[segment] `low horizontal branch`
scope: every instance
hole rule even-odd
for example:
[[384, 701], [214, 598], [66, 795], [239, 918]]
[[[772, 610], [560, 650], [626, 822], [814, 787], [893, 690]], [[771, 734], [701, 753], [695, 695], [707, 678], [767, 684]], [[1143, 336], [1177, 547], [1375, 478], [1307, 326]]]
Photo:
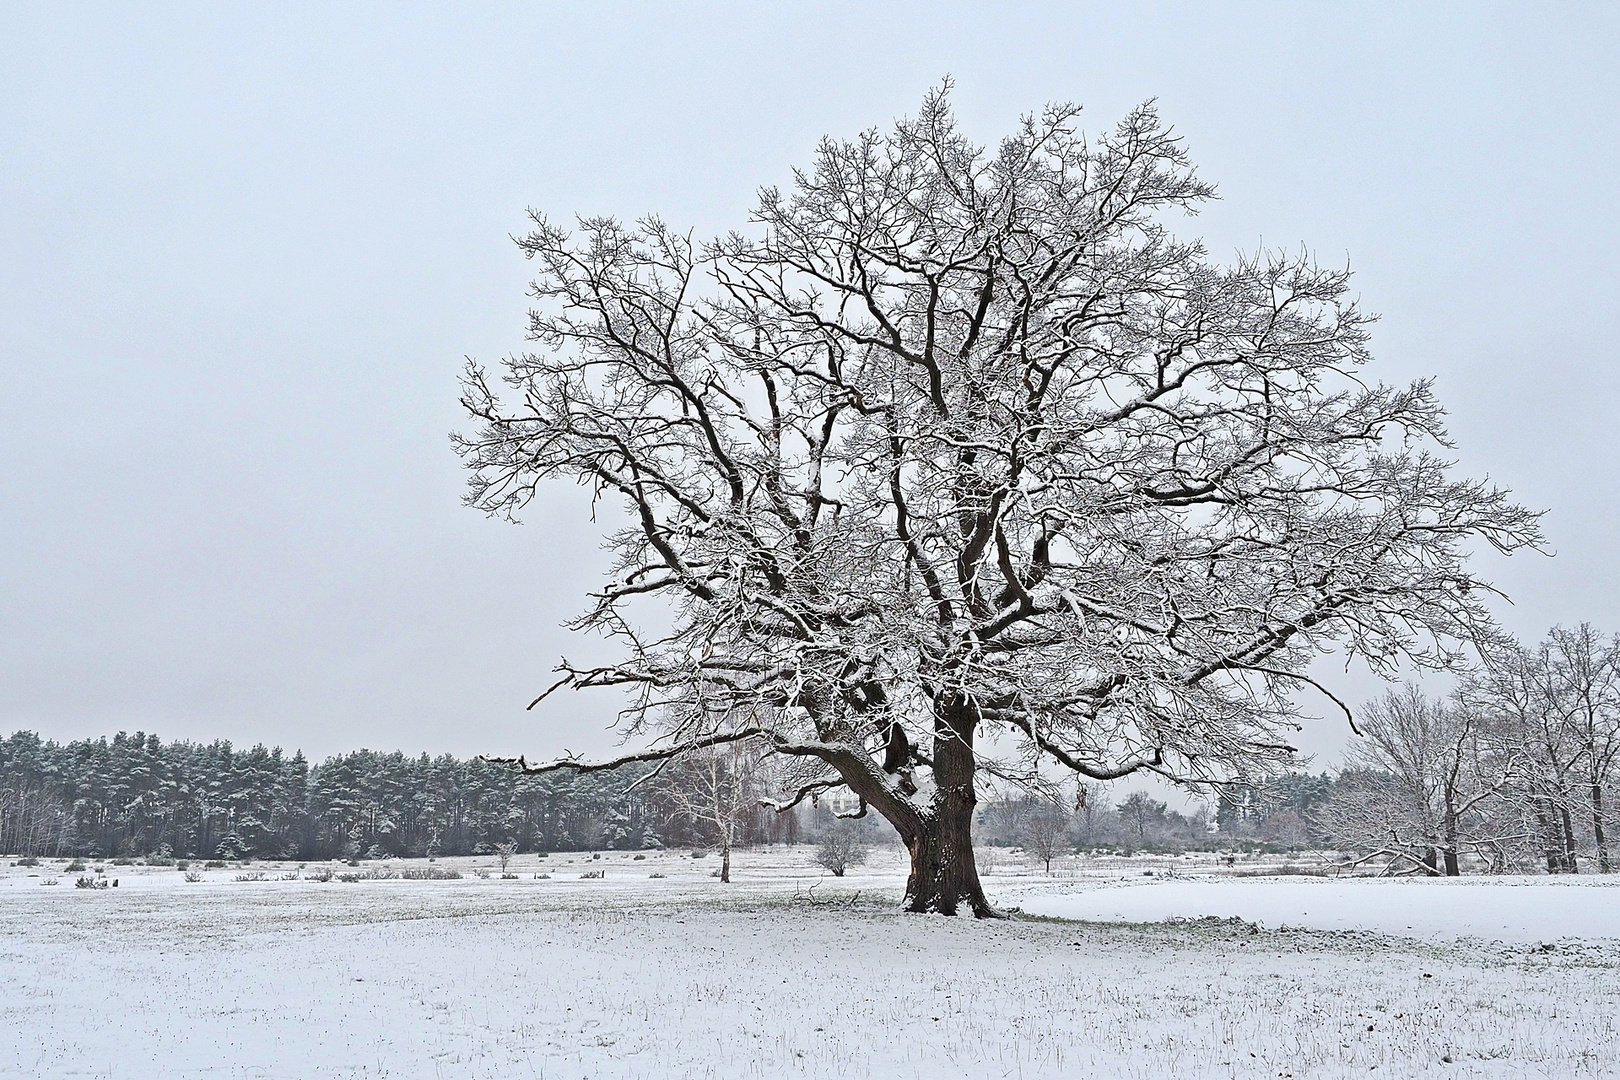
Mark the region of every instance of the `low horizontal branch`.
[[480, 756], [480, 760], [492, 764], [515, 765], [526, 775], [535, 775], [567, 770], [582, 773], [611, 771], [632, 764], [654, 761], [665, 761], [686, 753], [714, 746], [743, 741], [767, 734], [762, 728], [747, 728], [686, 741], [674, 746], [651, 749], [604, 761], [585, 761], [573, 756], [538, 765], [530, 765], [524, 756], [509, 758]]

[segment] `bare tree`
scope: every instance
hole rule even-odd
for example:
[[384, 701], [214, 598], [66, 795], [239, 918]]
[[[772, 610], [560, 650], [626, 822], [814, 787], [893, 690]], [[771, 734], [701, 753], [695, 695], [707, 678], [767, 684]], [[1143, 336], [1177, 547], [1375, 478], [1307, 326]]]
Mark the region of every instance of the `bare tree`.
[[730, 883], [731, 857], [749, 818], [759, 809], [760, 793], [756, 780], [757, 749], [748, 742], [728, 741], [707, 746], [684, 755], [677, 767], [669, 771], [660, 786], [677, 814], [713, 835], [722, 855], [720, 881]]
[[502, 876], [506, 876], [509, 863], [517, 848], [517, 843], [510, 841], [505, 841], [495, 845], [494, 849]]
[[1586, 813], [1593, 837], [1593, 849], [1601, 873], [1610, 873], [1613, 868], [1607, 844], [1605, 790], [1612, 784], [1620, 748], [1620, 640], [1604, 640], [1590, 624], [1584, 623], [1573, 629], [1554, 627], [1545, 646], [1549, 704], [1580, 756], [1579, 767]]
[[1513, 775], [1513, 758], [1502, 759], [1481, 749], [1482, 714], [1462, 703], [1428, 698], [1419, 687], [1410, 684], [1366, 705], [1360, 715], [1360, 739], [1352, 743], [1347, 758], [1351, 775], [1342, 778], [1336, 793], [1317, 817], [1334, 842], [1360, 852], [1362, 858], [1387, 857], [1421, 872], [1454, 876], [1460, 872], [1460, 851], [1475, 842], [1468, 825], [1484, 821], [1479, 809], [1498, 797]]
[[859, 822], [846, 819], [837, 819], [823, 831], [815, 856], [817, 864], [828, 870], [836, 877], [843, 877], [850, 866], [864, 864], [869, 854], [862, 834]]
[[1101, 818], [1108, 810], [1105, 785], [1100, 782], [1082, 780], [1077, 784], [1074, 813], [1072, 817], [1079, 843], [1088, 846], [1096, 842], [1100, 830]]
[[1549, 872], [1578, 872], [1583, 817], [1592, 839], [1591, 852], [1603, 873], [1614, 869], [1608, 848], [1609, 814], [1606, 792], [1612, 787], [1620, 751], [1620, 642], [1605, 640], [1587, 623], [1572, 630], [1555, 626], [1547, 639], [1533, 650], [1511, 641], [1501, 641], [1485, 651], [1480, 671], [1466, 689], [1476, 708], [1492, 715], [1503, 753], [1517, 756], [1523, 769], [1513, 793], [1528, 833], [1538, 841]]
[[1153, 798], [1143, 791], [1134, 791], [1117, 805], [1116, 810], [1128, 832], [1134, 833], [1137, 848], [1147, 843], [1150, 830], [1156, 831], [1164, 824], [1169, 807], [1165, 802]]
[[1055, 105], [1027, 118], [992, 152], [965, 139], [941, 89], [891, 132], [823, 142], [790, 191], [762, 190], [751, 232], [701, 245], [658, 219], [581, 218], [576, 236], [538, 213], [520, 248], [538, 265], [529, 335], [541, 349], [506, 361], [507, 402], [476, 364], [466, 371], [464, 405], [480, 426], [457, 442], [471, 473], [470, 506], [516, 516], [548, 479], [576, 480], [627, 509], [627, 526], [610, 536], [617, 567], [576, 627], [603, 632], [624, 648], [618, 663], [561, 666], [558, 687], [631, 687], [626, 727], [650, 746], [621, 760], [653, 760], [753, 737], [800, 764], [781, 807], [838, 786], [889, 820], [910, 852], [909, 910], [993, 914], [977, 880], [970, 834], [981, 767], [1035, 781], [1044, 760], [1096, 780], [1147, 770], [1184, 781], [1267, 772], [1291, 756], [1295, 688], [1330, 643], [1386, 672], [1403, 658], [1423, 667], [1453, 662], [1452, 642], [1480, 630], [1486, 586], [1465, 568], [1465, 551], [1480, 539], [1508, 552], [1538, 540], [1536, 519], [1491, 486], [1454, 478], [1430, 449], [1448, 443], [1428, 382], [1397, 389], [1365, 379], [1369, 317], [1348, 298], [1349, 272], [1272, 252], [1216, 265], [1199, 244], [1174, 239], [1163, 220], [1213, 196], [1150, 103], [1095, 139], [1076, 131], [1077, 106]]
[[1025, 819], [1019, 832], [1019, 839], [1026, 852], [1043, 862], [1046, 875], [1050, 877], [1052, 860], [1064, 847], [1070, 823], [1069, 815], [1061, 804], [1052, 803], [1036, 807]]

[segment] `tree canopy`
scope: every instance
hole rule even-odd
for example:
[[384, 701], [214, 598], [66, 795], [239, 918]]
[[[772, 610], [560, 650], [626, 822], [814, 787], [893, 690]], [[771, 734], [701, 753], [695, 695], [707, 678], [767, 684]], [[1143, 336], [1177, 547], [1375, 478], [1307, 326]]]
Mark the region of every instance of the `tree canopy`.
[[[582, 218], [572, 231], [537, 213], [520, 247], [537, 266], [529, 335], [538, 348], [505, 361], [506, 394], [474, 363], [466, 372], [464, 401], [478, 428], [459, 438], [475, 508], [515, 517], [549, 479], [576, 480], [625, 507], [629, 525], [609, 536], [616, 568], [578, 624], [622, 645], [622, 659], [606, 666], [561, 665], [562, 687], [631, 686], [636, 696], [625, 722], [655, 756], [742, 738], [800, 763], [785, 802], [845, 786], [894, 824], [913, 853], [912, 908], [985, 913], [967, 837], [978, 767], [1036, 782], [1043, 762], [1099, 779], [1145, 770], [1191, 781], [1280, 769], [1309, 663], [1333, 646], [1388, 672], [1401, 662], [1443, 666], [1488, 620], [1467, 550], [1480, 540], [1507, 552], [1538, 541], [1536, 518], [1495, 487], [1452, 475], [1441, 411], [1427, 381], [1397, 388], [1367, 379], [1369, 317], [1349, 295], [1349, 271], [1270, 251], [1220, 264], [1165, 223], [1214, 197], [1150, 102], [1095, 139], [1078, 131], [1078, 107], [1057, 104], [1025, 118], [992, 152], [959, 131], [944, 87], [890, 131], [822, 142], [788, 189], [764, 188], [748, 228], [702, 244], [658, 219]], [[1013, 735], [1018, 751], [990, 761], [979, 734]]]

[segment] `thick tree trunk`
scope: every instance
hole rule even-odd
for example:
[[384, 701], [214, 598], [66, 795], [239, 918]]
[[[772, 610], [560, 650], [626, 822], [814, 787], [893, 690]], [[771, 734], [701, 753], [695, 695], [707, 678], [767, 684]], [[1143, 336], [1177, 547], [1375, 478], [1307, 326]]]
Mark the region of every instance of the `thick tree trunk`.
[[1605, 874], [1610, 873], [1612, 868], [1606, 846], [1604, 826], [1603, 790], [1601, 784], [1594, 783], [1591, 788], [1592, 819], [1596, 853], [1599, 863], [1599, 872]]
[[951, 805], [959, 800], [953, 797], [941, 800], [934, 813], [924, 818], [922, 830], [906, 841], [911, 855], [911, 868], [906, 891], [906, 909], [910, 912], [955, 915], [964, 907], [976, 917], [995, 917], [1000, 914], [985, 899], [977, 874], [971, 843], [972, 806]]
[[1563, 836], [1558, 825], [1556, 813], [1549, 806], [1544, 813], [1542, 802], [1533, 803], [1534, 813], [1541, 831], [1545, 847], [1545, 860], [1549, 874], [1557, 874], [1565, 871]]
[[1578, 875], [1577, 848], [1576, 838], [1570, 813], [1567, 806], [1560, 806], [1560, 818], [1563, 836], [1564, 850], [1564, 864], [1566, 872]]
[[959, 698], [940, 703], [932, 769], [936, 786], [930, 809], [924, 813], [912, 835], [901, 834], [912, 856], [906, 895], [906, 909], [913, 912], [955, 915], [965, 906], [975, 917], [1000, 917], [984, 897], [977, 874], [971, 836], [975, 808], [973, 739], [976, 719], [968, 705]]
[[720, 880], [723, 883], [730, 883], [731, 856], [731, 848], [729, 843], [723, 846]]
[[1455, 809], [1450, 805], [1448, 800], [1444, 825], [1443, 863], [1445, 876], [1459, 876], [1460, 870], [1458, 847], [1458, 838], [1459, 828]]

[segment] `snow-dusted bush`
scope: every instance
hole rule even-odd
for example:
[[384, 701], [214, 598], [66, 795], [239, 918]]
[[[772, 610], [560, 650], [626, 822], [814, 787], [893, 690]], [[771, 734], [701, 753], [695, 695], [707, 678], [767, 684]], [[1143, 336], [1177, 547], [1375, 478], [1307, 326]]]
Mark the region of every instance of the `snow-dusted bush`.
[[864, 864], [868, 858], [868, 849], [858, 825], [852, 821], [840, 820], [827, 828], [823, 834], [815, 856], [816, 862], [837, 877], [843, 877], [850, 866]]

